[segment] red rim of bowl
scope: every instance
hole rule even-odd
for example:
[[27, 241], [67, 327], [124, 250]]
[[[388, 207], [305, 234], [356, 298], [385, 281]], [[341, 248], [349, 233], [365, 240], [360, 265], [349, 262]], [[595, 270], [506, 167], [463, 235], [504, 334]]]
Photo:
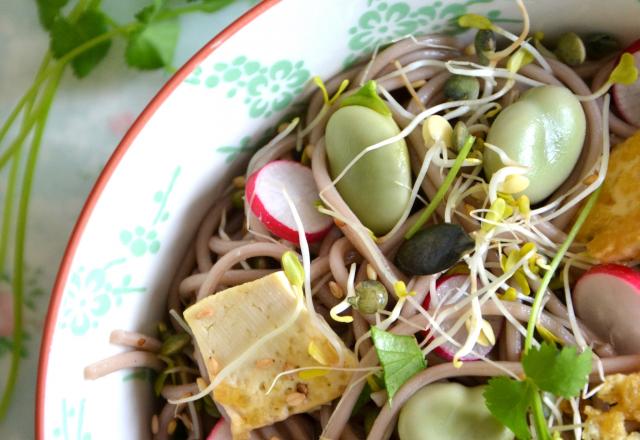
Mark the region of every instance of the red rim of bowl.
[[64, 288], [78, 245], [96, 204], [118, 165], [140, 132], [156, 111], [192, 71], [213, 52], [227, 40], [255, 19], [281, 0], [264, 0], [247, 12], [217, 35], [202, 48], [185, 64], [174, 74], [149, 103], [135, 121], [112, 154], [98, 178], [85, 203], [74, 227], [62, 259], [52, 291], [43, 331], [40, 349], [37, 380], [35, 422], [35, 433], [37, 439], [44, 439], [44, 412], [46, 384], [50, 351], [53, 335]]

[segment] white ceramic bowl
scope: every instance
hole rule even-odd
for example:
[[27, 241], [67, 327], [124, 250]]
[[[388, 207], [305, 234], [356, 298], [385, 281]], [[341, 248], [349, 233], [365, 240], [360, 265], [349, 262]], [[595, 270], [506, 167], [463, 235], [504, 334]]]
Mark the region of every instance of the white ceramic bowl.
[[[90, 363], [123, 350], [108, 343], [110, 330], [117, 328], [150, 332], [162, 313], [167, 286], [192, 234], [220, 187], [260, 141], [290, 111], [313, 74], [328, 78], [353, 60], [371, 52], [375, 46], [410, 33], [456, 32], [455, 17], [468, 12], [483, 14], [503, 25], [517, 30], [520, 18], [513, 0], [270, 0], [263, 2], [206, 45], [167, 84], [142, 113], [107, 164], [87, 202], [75, 228], [54, 287], [42, 345], [38, 384], [36, 425], [38, 438], [87, 440], [148, 438], [152, 391], [144, 373], [120, 372], [90, 383], [83, 379], [83, 368]], [[626, 42], [637, 36], [640, 0], [533, 0], [527, 3], [534, 29], [553, 34], [564, 30], [612, 32]]]

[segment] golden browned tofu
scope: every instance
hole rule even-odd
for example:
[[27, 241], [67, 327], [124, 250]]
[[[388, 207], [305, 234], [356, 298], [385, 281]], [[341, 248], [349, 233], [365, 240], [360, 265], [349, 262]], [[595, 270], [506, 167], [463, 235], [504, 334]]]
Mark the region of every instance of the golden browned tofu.
[[597, 394], [598, 398], [611, 406], [606, 412], [588, 406], [584, 409], [587, 416], [582, 439], [591, 440], [601, 440], [640, 439], [640, 433], [635, 432], [627, 433], [625, 422], [640, 423], [640, 373], [628, 374], [630, 375], [617, 374], [606, 377], [604, 385]]
[[640, 198], [640, 131], [612, 150], [602, 191], [596, 204], [582, 227], [577, 239], [587, 243], [587, 250], [592, 256], [602, 262], [622, 262], [640, 258]]
[[[325, 323], [311, 317], [283, 272], [276, 272], [261, 279], [234, 287], [205, 298], [187, 309], [184, 316], [193, 333], [208, 370], [210, 381], [223, 371], [226, 377], [213, 391], [213, 399], [224, 407], [229, 416], [234, 439], [247, 439], [251, 430], [283, 420], [293, 414], [305, 412], [330, 402], [342, 394], [352, 374], [344, 371], [314, 371], [321, 374], [300, 375], [295, 373], [282, 377], [267, 395], [268, 390], [278, 373], [296, 368], [322, 365], [319, 359], [330, 366], [338, 362], [338, 355], [325, 335], [332, 331]], [[353, 367], [356, 363], [353, 353], [341, 343], [345, 367]], [[294, 314], [298, 305], [302, 308], [296, 319]]]

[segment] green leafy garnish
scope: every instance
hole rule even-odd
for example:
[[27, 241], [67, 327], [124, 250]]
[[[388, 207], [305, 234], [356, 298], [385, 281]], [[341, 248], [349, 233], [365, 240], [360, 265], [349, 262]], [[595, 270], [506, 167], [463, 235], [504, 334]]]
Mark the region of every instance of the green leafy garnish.
[[[531, 438], [531, 433], [523, 431], [523, 419], [526, 425], [527, 416], [530, 409], [533, 419], [537, 438], [543, 440], [551, 439], [542, 408], [541, 392], [545, 391], [567, 399], [578, 395], [587, 382], [592, 366], [592, 352], [588, 348], [579, 355], [575, 347], [565, 347], [560, 350], [551, 343], [544, 342], [539, 349], [532, 349], [535, 328], [539, 327], [537, 322], [545, 292], [563, 258], [595, 203], [600, 192], [598, 187], [590, 196], [549, 266], [535, 295], [527, 327], [522, 364], [526, 377], [521, 381], [505, 378], [491, 379], [484, 394], [487, 407], [496, 418], [515, 433], [520, 438]], [[532, 392], [525, 393], [523, 389], [532, 388]], [[524, 400], [527, 394], [530, 398], [528, 403]]]
[[374, 326], [371, 329], [371, 335], [376, 351], [378, 358], [383, 369], [383, 377], [390, 404], [394, 395], [405, 382], [417, 373], [426, 368], [426, 361], [414, 336], [398, 335], [387, 332]]
[[575, 347], [566, 347], [559, 351], [551, 344], [543, 343], [539, 349], [531, 349], [521, 361], [526, 375], [534, 381], [540, 389], [561, 397], [568, 398], [576, 396], [585, 385], [592, 367], [592, 352], [589, 348], [578, 354]]
[[632, 85], [638, 78], [638, 70], [635, 64], [635, 57], [629, 53], [625, 52], [622, 55], [618, 64], [610, 74], [608, 82], [615, 84]]
[[[230, 4], [233, 0], [192, 0], [185, 2], [169, 2], [165, 0], [149, 0], [141, 2], [142, 9], [126, 24], [120, 25], [102, 9], [101, 0], [36, 0], [40, 23], [49, 36], [49, 45], [32, 84], [16, 104], [0, 127], [0, 173], [10, 164], [9, 176], [0, 217], [0, 276], [8, 272], [10, 266], [14, 309], [11, 362], [0, 401], [0, 422], [5, 417], [18, 382], [23, 344], [26, 337], [23, 328], [25, 250], [27, 239], [27, 221], [35, 171], [45, 128], [54, 99], [65, 70], [70, 67], [78, 78], [86, 78], [106, 56], [114, 39], [119, 38], [127, 42], [126, 61], [129, 66], [141, 69], [168, 68], [173, 59], [178, 33], [178, 17], [193, 12], [212, 12]], [[11, 253], [13, 257], [12, 265], [6, 261]]]
[[341, 107], [355, 105], [367, 107], [385, 116], [390, 116], [391, 112], [383, 100], [379, 96], [377, 93], [377, 88], [375, 80], [370, 80], [362, 86], [357, 92], [343, 99], [341, 103]]
[[[106, 16], [101, 12], [94, 10], [89, 10], [80, 15], [75, 24], [65, 18], [58, 18], [53, 24], [51, 31], [51, 51], [54, 57], [58, 59], [62, 57], [83, 44], [107, 32], [107, 25]], [[77, 55], [71, 62], [72, 69], [78, 78], [82, 78], [89, 74], [94, 67], [105, 57], [108, 52], [111, 45], [111, 40], [107, 40]]]
[[170, 65], [173, 58], [179, 33], [179, 28], [178, 23], [174, 20], [167, 21], [151, 22], [143, 28], [133, 33], [129, 38], [126, 50], [126, 60], [128, 65], [134, 67], [144, 70], [150, 70], [159, 68]]
[[493, 416], [512, 431], [519, 439], [527, 439], [531, 437], [529, 430], [527, 419], [527, 413], [531, 405], [532, 398], [532, 394], [536, 392], [535, 387], [529, 380], [517, 381], [503, 376], [491, 378], [483, 394], [487, 407]]
[[60, 14], [61, 9], [67, 4], [69, 0], [36, 0], [38, 11], [39, 18], [40, 22], [45, 29], [50, 30], [56, 19]]
[[473, 28], [481, 30], [489, 30], [493, 29], [493, 25], [490, 20], [486, 17], [478, 14], [471, 14], [473, 13], [463, 15], [458, 18], [458, 26], [465, 28]]
[[520, 439], [527, 439], [532, 437], [527, 424], [529, 410], [533, 411], [538, 437], [545, 439], [550, 438], [542, 412], [536, 412], [536, 408], [541, 406], [540, 391], [546, 391], [558, 396], [569, 398], [578, 396], [582, 388], [586, 385], [592, 366], [592, 353], [590, 348], [578, 355], [575, 347], [566, 347], [560, 350], [550, 344], [543, 343], [539, 349], [532, 349], [523, 356], [522, 362], [526, 377], [522, 380], [516, 380], [506, 377], [497, 377], [490, 380], [484, 393], [485, 402], [492, 415], [511, 430]]

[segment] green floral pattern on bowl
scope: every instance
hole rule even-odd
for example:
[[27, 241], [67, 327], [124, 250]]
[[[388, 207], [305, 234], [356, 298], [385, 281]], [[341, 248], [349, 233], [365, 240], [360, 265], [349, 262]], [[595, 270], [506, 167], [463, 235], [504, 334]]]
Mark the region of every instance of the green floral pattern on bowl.
[[[458, 34], [465, 31], [457, 25], [457, 19], [462, 15], [471, 12], [470, 7], [474, 5], [492, 3], [496, 0], [469, 0], [465, 2], [451, 2], [438, 0], [428, 4], [413, 6], [406, 2], [399, 2], [376, 0], [368, 0], [368, 9], [359, 18], [356, 24], [349, 29], [348, 47], [351, 52], [342, 64], [348, 66], [368, 55], [378, 48], [392, 41], [411, 35], [418, 35], [430, 32], [441, 32], [449, 34]], [[489, 10], [486, 14], [493, 22], [520, 22], [520, 19], [507, 19], [501, 16], [501, 10]]]
[[279, 60], [271, 65], [264, 65], [245, 56], [238, 56], [230, 62], [217, 62], [210, 68], [205, 70], [202, 66], [197, 67], [185, 81], [187, 84], [198, 85], [203, 84], [209, 89], [224, 88], [227, 98], [233, 98], [240, 94], [251, 118], [267, 118], [286, 109], [302, 91], [304, 86], [310, 77], [310, 71], [304, 67], [304, 61]]
[[177, 166], [164, 190], [155, 191], [153, 201], [158, 207], [151, 220], [150, 227], [136, 226], [132, 230], [122, 229], [119, 234], [119, 240], [125, 247], [125, 255], [111, 259], [106, 262], [90, 268], [80, 265], [72, 272], [66, 287], [58, 323], [60, 329], [69, 331], [76, 336], [83, 336], [92, 329], [96, 329], [99, 325], [114, 308], [121, 306], [126, 298], [131, 295], [144, 293], [148, 289], [133, 282], [135, 274], [129, 273], [127, 267], [130, 258], [137, 258], [158, 253], [161, 245], [159, 233], [157, 229], [159, 224], [167, 221], [170, 218], [167, 203], [182, 169]]
[[85, 407], [86, 399], [81, 399], [76, 406], [68, 402], [67, 399], [63, 399], [61, 403], [61, 409], [60, 425], [54, 428], [52, 433], [54, 439], [67, 440], [91, 440], [92, 436], [91, 433], [87, 432], [84, 425], [85, 417]]

